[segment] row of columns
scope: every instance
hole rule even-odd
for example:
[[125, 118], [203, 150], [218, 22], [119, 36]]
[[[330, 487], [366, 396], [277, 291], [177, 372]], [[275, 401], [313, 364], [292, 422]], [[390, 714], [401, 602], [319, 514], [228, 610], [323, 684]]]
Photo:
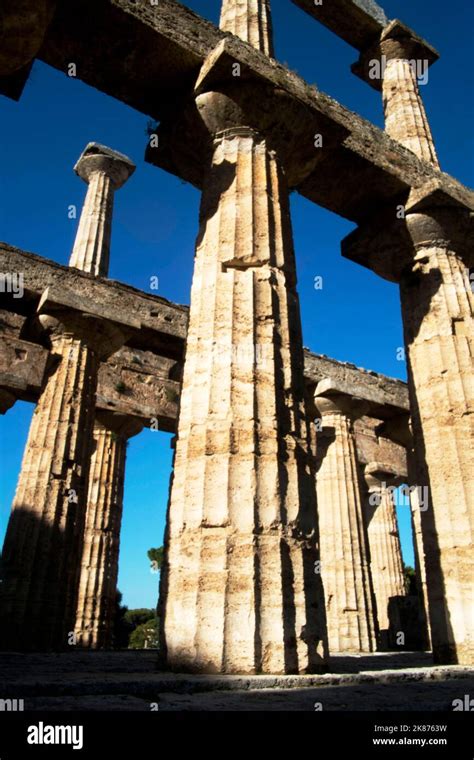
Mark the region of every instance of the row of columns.
[[[104, 646], [110, 643], [110, 623], [115, 597], [126, 439], [141, 429], [141, 423], [114, 415], [96, 415], [95, 398], [100, 362], [117, 351], [129, 336], [124, 325], [50, 303], [42, 298], [38, 310], [36, 328], [49, 348], [46, 381], [33, 415], [2, 554], [3, 580], [0, 589], [1, 616], [8, 622], [0, 627], [0, 648], [44, 650], [62, 648], [79, 640], [86, 646]], [[89, 186], [69, 265], [98, 276], [105, 276], [108, 271], [113, 200], [114, 192], [124, 184], [135, 168], [127, 157], [96, 144], [89, 144], [75, 167], [76, 172]]]
[[[327, 580], [328, 616], [338, 610], [337, 648], [352, 647], [371, 652], [377, 637], [374, 610], [400, 585], [395, 529], [381, 539], [378, 522], [393, 525], [393, 505], [383, 501], [367, 527], [367, 506], [358, 487], [352, 422], [344, 399], [317, 400], [326, 433], [326, 456], [319, 460], [319, 520], [314, 497], [314, 471], [304, 399], [302, 340], [284, 163], [263, 133], [244, 114], [233, 97], [233, 88], [222, 83], [218, 92], [202, 92], [195, 101], [214, 148], [203, 188], [182, 396], [167, 526], [165, 562], [161, 578], [161, 651], [168, 668], [217, 672], [310, 672], [326, 667], [327, 643], [324, 599], [318, 564]], [[406, 217], [389, 232], [398, 268], [389, 278], [399, 278], [408, 357], [417, 483], [430, 486], [431, 505], [420, 517], [434, 655], [440, 661], [472, 662], [472, 488], [472, 450], [465, 443], [471, 436], [472, 386], [468, 382], [473, 311], [462, 244], [468, 221], [465, 209], [436, 205], [431, 194], [409, 199]], [[46, 301], [37, 317], [52, 350], [48, 378], [33, 420], [4, 551], [5, 578], [1, 594], [13, 624], [0, 632], [10, 645], [26, 643], [42, 649], [64, 643], [67, 632], [74, 628], [80, 587], [80, 619], [94, 641], [95, 580], [79, 583], [80, 557], [92, 579], [108, 544], [96, 539], [101, 514], [109, 520], [121, 485], [97, 491], [103, 507], [88, 510], [86, 493], [91, 456], [98, 361], [116, 350], [126, 339], [126, 329], [55, 309], [51, 314]], [[71, 263], [95, 274], [107, 274], [110, 195], [130, 174], [130, 164], [115, 153], [95, 148], [84, 157], [85, 181], [94, 176]], [[390, 59], [383, 83], [387, 130], [426, 160], [437, 160], [412, 67], [404, 65], [412, 51], [404, 37], [384, 35], [379, 49]], [[267, 0], [224, 0], [220, 27], [239, 34], [263, 53], [272, 53], [269, 8]], [[95, 471], [102, 472], [104, 456], [123, 465], [123, 458], [101, 439], [98, 426]], [[369, 582], [375, 567], [388, 568], [389, 583]], [[252, 359], [246, 363], [230, 358], [238, 346]], [[368, 248], [381, 242], [372, 224]], [[336, 530], [344, 537], [342, 554], [334, 539]], [[377, 488], [369, 471], [367, 493]], [[82, 555], [84, 532], [88, 551]]]
[[[412, 465], [418, 485], [429, 489], [430, 506], [421, 513], [420, 520], [433, 651], [436, 662], [474, 662], [474, 385], [472, 381], [474, 321], [474, 299], [468, 269], [473, 266], [472, 218], [468, 209], [439, 189], [436, 184], [410, 192], [402, 219], [381, 214], [346, 240], [343, 246], [346, 255], [364, 263], [382, 276], [399, 283], [408, 370], [408, 383], [413, 426], [414, 448]], [[420, 64], [430, 58], [426, 44], [395, 20], [383, 31], [379, 44], [360, 55], [363, 65], [374, 58], [387, 63], [381, 83], [386, 132], [438, 170], [439, 165], [417, 78]]]

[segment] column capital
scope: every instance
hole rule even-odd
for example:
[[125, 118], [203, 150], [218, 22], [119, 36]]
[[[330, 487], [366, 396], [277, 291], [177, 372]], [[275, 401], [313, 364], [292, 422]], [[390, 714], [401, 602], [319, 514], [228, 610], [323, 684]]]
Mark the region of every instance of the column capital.
[[348, 418], [352, 421], [364, 415], [367, 410], [367, 403], [362, 399], [343, 393], [331, 393], [324, 394], [319, 391], [317, 386], [314, 395], [313, 400], [315, 408], [322, 418], [332, 415], [340, 415]]
[[364, 468], [364, 477], [369, 493], [378, 492], [382, 491], [385, 486], [396, 486], [401, 485], [402, 481], [400, 474], [388, 463], [374, 461], [366, 464]]
[[106, 430], [114, 433], [122, 439], [126, 440], [137, 435], [143, 430], [144, 424], [143, 420], [133, 416], [105, 410], [96, 410], [96, 425]]
[[399, 20], [395, 19], [388, 24], [382, 31], [379, 38], [367, 48], [361, 50], [359, 60], [351, 66], [351, 70], [354, 74], [378, 91], [382, 90], [383, 77], [387, 63], [396, 60], [413, 61], [413, 70], [415, 75], [419, 69], [415, 64], [422, 61], [426, 70], [440, 58], [436, 49]]
[[423, 187], [413, 189], [404, 203], [384, 209], [346, 237], [341, 244], [343, 256], [370, 269], [383, 278], [398, 283], [417, 266], [417, 254], [422, 255], [427, 248], [451, 249], [470, 268], [474, 263], [473, 245], [474, 237], [474, 197], [471, 191], [461, 185], [449, 187], [445, 180], [445, 174], [429, 181]]
[[75, 173], [88, 184], [93, 174], [100, 172], [106, 174], [111, 181], [115, 189], [121, 188], [134, 172], [136, 168], [135, 164], [125, 155], [108, 147], [95, 142], [89, 142], [74, 167]]

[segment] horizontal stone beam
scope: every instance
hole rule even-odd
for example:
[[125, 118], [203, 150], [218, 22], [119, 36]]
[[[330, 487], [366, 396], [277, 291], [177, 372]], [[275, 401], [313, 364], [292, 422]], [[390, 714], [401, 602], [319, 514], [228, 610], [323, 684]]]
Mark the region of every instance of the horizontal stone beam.
[[0, 272], [21, 275], [24, 291], [22, 298], [10, 298], [10, 309], [28, 316], [35, 314], [41, 299], [47, 290], [61, 301], [61, 293], [68, 294], [71, 307], [87, 310], [96, 308], [105, 317], [115, 314], [123, 321], [129, 323], [131, 336], [126, 345], [152, 350], [160, 355], [182, 360], [187, 329], [188, 308], [172, 303], [163, 298], [147, 294], [132, 287], [116, 281], [97, 277], [70, 267], [60, 265], [52, 261], [0, 242]]
[[[191, 126], [197, 121], [188, 122], [177, 119], [176, 106], [193, 101], [193, 90], [204, 62], [226, 39], [226, 54], [245, 65], [248, 75], [259, 81], [258, 94], [263, 93], [263, 82], [270, 96], [262, 102], [258, 101], [254, 106], [270, 108], [272, 91], [274, 124], [267, 126], [276, 140], [281, 129], [280, 140], [299, 146], [289, 170], [294, 187], [309, 200], [353, 221], [360, 222], [376, 211], [439, 173], [377, 128], [343, 107], [287, 69], [232, 35], [226, 34], [173, 0], [160, 0], [159, 5], [129, 0], [70, 0], [59, 5], [38, 55], [43, 61], [67, 73], [70, 63], [75, 63], [77, 77], [92, 86], [163, 122], [161, 126], [163, 141], [158, 151], [148, 154], [148, 160], [200, 187], [202, 182], [202, 172], [207, 149]], [[315, 134], [315, 126], [325, 139], [311, 161]], [[171, 126], [165, 118], [172, 109]], [[334, 0], [323, 7], [337, 5]], [[274, 104], [278, 92], [278, 109]]]
[[313, 0], [291, 0], [294, 4], [321, 23], [356, 49], [362, 50], [373, 42], [382, 31], [389, 21], [383, 9], [373, 0], [324, 0], [318, 4]]
[[354, 428], [358, 461], [363, 465], [375, 462], [383, 462], [385, 466], [384, 472], [393, 473], [400, 481], [406, 481], [408, 476], [407, 469], [407, 457], [405, 447], [397, 441], [392, 440], [388, 434], [380, 435], [381, 420], [365, 416], [354, 422]]
[[382, 420], [409, 413], [409, 403], [407, 385], [402, 381], [359, 368], [352, 364], [341, 362], [322, 355], [317, 355], [305, 350], [305, 376], [307, 385], [318, 389], [319, 395], [343, 394], [352, 396], [367, 402], [367, 414]]
[[[94, 303], [102, 304], [102, 316], [114, 318], [114, 310], [132, 325], [138, 320], [142, 328], [132, 327], [134, 334], [127, 344], [102, 364], [99, 377], [99, 407], [139, 416], [150, 424], [151, 418], [157, 417], [166, 425], [162, 429], [173, 429], [176, 416], [187, 327], [188, 308], [105, 278], [96, 278], [73, 268], [66, 267], [0, 242], [0, 271], [21, 274], [24, 288], [23, 298], [9, 298], [8, 308], [0, 311], [0, 385], [6, 390], [16, 391], [19, 399], [35, 400], [41, 389], [48, 351], [40, 345], [40, 335], [34, 333], [34, 317], [41, 299], [49, 288], [64, 306], [68, 304], [75, 310], [94, 308]], [[319, 385], [328, 392], [343, 392], [368, 401], [371, 415], [383, 421], [409, 413], [407, 386], [404, 382], [305, 350], [305, 375], [307, 385], [314, 388]]]

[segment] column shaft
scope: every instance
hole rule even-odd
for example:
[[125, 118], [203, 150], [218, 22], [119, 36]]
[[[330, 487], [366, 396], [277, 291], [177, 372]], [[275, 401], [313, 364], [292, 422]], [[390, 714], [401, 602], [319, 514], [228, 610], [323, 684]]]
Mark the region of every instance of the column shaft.
[[272, 27], [271, 21], [270, 0], [223, 0], [220, 21], [220, 28], [239, 37], [267, 55], [273, 56]]
[[60, 334], [53, 339], [50, 360], [49, 375], [33, 416], [3, 551], [4, 580], [1, 587], [2, 607], [8, 626], [1, 626], [2, 647], [42, 649], [68, 646], [67, 634], [73, 630], [78, 576], [85, 516], [87, 479], [94, 414], [94, 401], [98, 364], [97, 354], [72, 334]]
[[[400, 286], [406, 346], [408, 350], [409, 385], [417, 459], [424, 458], [429, 479], [431, 503], [430, 508], [421, 513], [427, 577], [433, 650], [437, 661], [474, 662], [474, 571], [473, 558], [474, 506], [474, 432], [473, 428], [474, 386], [472, 382], [473, 330], [473, 296], [465, 275], [465, 266], [451, 246], [441, 241], [432, 245], [420, 242], [411, 275], [403, 278]], [[431, 238], [424, 225], [417, 237]], [[414, 227], [419, 220], [414, 214], [409, 223]]]
[[372, 579], [377, 609], [377, 618], [379, 631], [381, 638], [386, 637], [390, 624], [388, 613], [389, 600], [393, 597], [406, 595], [402, 556], [395, 507], [391, 491], [381, 487], [377, 492], [371, 491], [369, 498], [378, 497], [380, 503], [369, 506], [371, 516], [369, 520], [367, 529], [370, 549]]
[[383, 80], [383, 101], [385, 116], [385, 129], [389, 135], [404, 145], [422, 159], [439, 167], [438, 160], [430, 127], [420, 93], [415, 69], [410, 60], [399, 58], [391, 58], [387, 63]]
[[350, 419], [329, 400], [316, 397], [315, 402], [322, 416], [322, 430], [317, 437], [317, 473], [316, 480], [320, 538], [321, 568], [326, 604], [329, 646], [331, 652], [370, 652], [376, 649], [376, 631], [374, 625], [373, 593], [370, 580], [368, 543], [364, 523], [354, 437]]
[[69, 265], [98, 276], [107, 276], [109, 268], [110, 247], [114, 192], [111, 178], [103, 171], [95, 171], [90, 177], [86, 196]]
[[303, 355], [287, 189], [279, 163], [262, 138], [247, 129], [235, 129], [219, 136], [204, 189], [191, 299], [190, 318], [166, 541], [167, 553], [161, 588], [164, 615], [163, 642], [169, 667], [214, 672], [305, 672], [322, 666], [325, 611], [314, 566], [317, 557], [315, 504], [308, 455], [308, 433], [304, 407]]
[[121, 519], [122, 515], [126, 449], [126, 439], [96, 421], [94, 428], [94, 449], [91, 459], [84, 540], [75, 629], [81, 646], [99, 649], [109, 647], [112, 642], [112, 629], [117, 583]]

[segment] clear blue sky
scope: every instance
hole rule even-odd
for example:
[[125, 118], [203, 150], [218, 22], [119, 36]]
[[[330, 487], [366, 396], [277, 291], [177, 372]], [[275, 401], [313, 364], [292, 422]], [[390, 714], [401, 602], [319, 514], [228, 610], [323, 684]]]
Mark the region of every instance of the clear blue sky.
[[[71, 170], [87, 141], [100, 141], [133, 157], [138, 171], [116, 197], [110, 276], [146, 291], [152, 275], [159, 276], [161, 296], [188, 304], [198, 220], [199, 192], [144, 162], [147, 117], [37, 61], [19, 104], [0, 97], [1, 161], [0, 196], [0, 239], [66, 265], [78, 222], [68, 219], [68, 205], [82, 206], [86, 187]], [[293, 194], [292, 208], [305, 345], [315, 351], [405, 380], [405, 365], [396, 358], [397, 348], [403, 344], [397, 287], [340, 257], [340, 241], [352, 228], [351, 224]], [[422, 90], [443, 169], [467, 184], [473, 184], [473, 101], [472, 32], [474, 16], [471, 0], [409, 0], [387, 0], [383, 5], [389, 18], [399, 18], [439, 49], [441, 60], [431, 69], [429, 84]], [[156, 605], [158, 577], [150, 573], [145, 551], [162, 543], [171, 458], [168, 434], [146, 431], [129, 443], [119, 584], [129, 607]], [[379, 126], [384, 126], [380, 95], [350, 73], [350, 64], [356, 60], [357, 52], [286, 0], [273, 0], [276, 56], [311, 83]], [[0, 540], [5, 531], [33, 406], [19, 402], [0, 422]], [[220, 0], [189, 0], [188, 7], [217, 23]], [[412, 563], [408, 508], [399, 509], [404, 559]], [[324, 277], [324, 290], [315, 291], [313, 285], [316, 274]]]

